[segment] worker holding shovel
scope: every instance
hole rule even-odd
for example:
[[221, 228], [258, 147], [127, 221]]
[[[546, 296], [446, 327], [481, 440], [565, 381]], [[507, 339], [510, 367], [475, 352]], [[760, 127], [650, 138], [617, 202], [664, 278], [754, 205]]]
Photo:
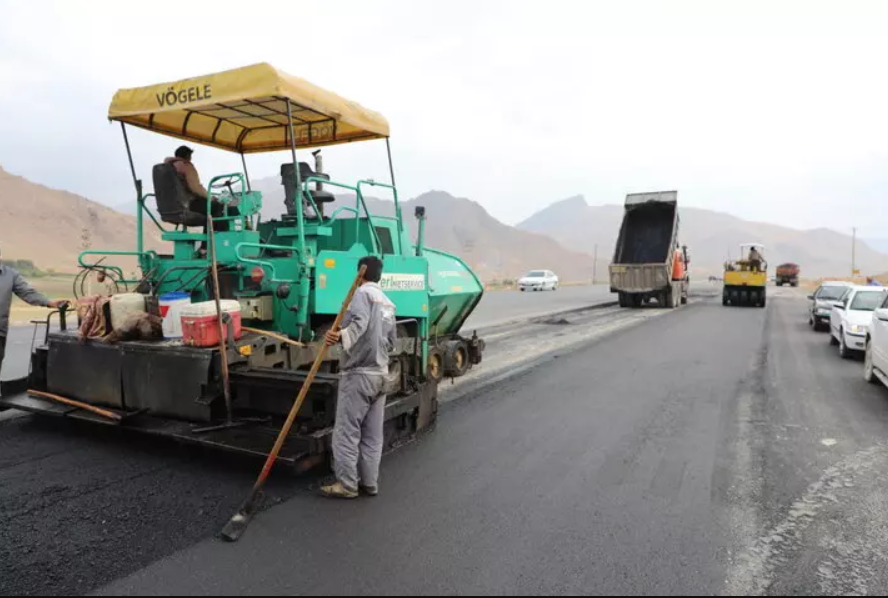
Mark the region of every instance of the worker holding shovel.
[[379, 491], [378, 480], [384, 437], [385, 398], [389, 372], [389, 355], [393, 348], [396, 338], [395, 306], [385, 295], [378, 284], [382, 277], [383, 263], [379, 258], [371, 256], [360, 259], [359, 268], [367, 267], [362, 283], [356, 292], [339, 330], [330, 330], [325, 340], [328, 347], [341, 343], [343, 351], [341, 375], [339, 386], [336, 418], [332, 444], [336, 482], [321, 489], [323, 495], [330, 498], [355, 499], [362, 492], [369, 496], [376, 496]]

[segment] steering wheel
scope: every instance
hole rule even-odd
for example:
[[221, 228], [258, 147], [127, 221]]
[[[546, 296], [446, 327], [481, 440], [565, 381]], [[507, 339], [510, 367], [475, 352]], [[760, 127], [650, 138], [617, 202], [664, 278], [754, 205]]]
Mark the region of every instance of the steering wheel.
[[231, 207], [237, 207], [239, 204], [239, 199], [232, 189], [233, 184], [236, 180], [234, 178], [230, 178], [216, 185], [220, 187], [225, 187], [228, 191], [228, 195], [219, 195], [218, 198], [220, 202]]

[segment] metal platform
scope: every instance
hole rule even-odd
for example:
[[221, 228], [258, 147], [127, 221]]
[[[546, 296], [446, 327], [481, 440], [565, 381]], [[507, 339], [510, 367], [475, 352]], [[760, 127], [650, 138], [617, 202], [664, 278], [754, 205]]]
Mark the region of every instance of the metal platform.
[[[65, 418], [124, 429], [128, 432], [167, 438], [176, 441], [258, 458], [265, 458], [273, 446], [280, 428], [271, 421], [236, 420], [234, 427], [216, 429], [204, 431], [208, 424], [196, 424], [154, 417], [145, 413], [110, 410], [122, 416], [122, 421], [114, 421], [90, 412], [24, 393], [0, 397], [0, 406], [40, 415]], [[302, 471], [323, 462], [332, 432], [331, 428], [308, 434], [294, 434], [286, 441], [278, 460]]]

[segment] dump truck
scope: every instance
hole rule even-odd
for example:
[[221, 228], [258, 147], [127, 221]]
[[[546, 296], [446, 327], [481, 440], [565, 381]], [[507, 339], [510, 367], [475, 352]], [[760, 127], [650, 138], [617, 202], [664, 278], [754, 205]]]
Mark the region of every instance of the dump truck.
[[[126, 297], [126, 303], [159, 317], [161, 298], [175, 295], [188, 304], [217, 305], [219, 345], [201, 347], [182, 339], [108, 341], [108, 326], [95, 337], [74, 325], [74, 314], [66, 311], [51, 313], [40, 344], [32, 352], [29, 377], [4, 386], [0, 406], [100, 424], [265, 458], [354, 282], [360, 258], [373, 254], [385, 262], [381, 288], [396, 306], [397, 340], [391, 353], [384, 442], [387, 449], [434, 425], [438, 409], [438, 382], [446, 376], [458, 377], [480, 362], [486, 343], [476, 335], [462, 336], [461, 328], [483, 297], [484, 286], [461, 258], [424, 246], [425, 209], [416, 208], [417, 237], [413, 242], [403, 215], [394, 178], [388, 121], [381, 115], [265, 63], [176, 82], [116, 92], [107, 117], [121, 126], [139, 211], [133, 251], [88, 250], [80, 253], [75, 293], [90, 286], [83, 280], [96, 278]], [[152, 169], [153, 192], [146, 192], [133, 161], [128, 132], [133, 127], [240, 155], [244, 171], [213, 176], [208, 182], [204, 216], [189, 209], [194, 200], [171, 164], [159, 163]], [[341, 347], [329, 350], [278, 460], [302, 470], [327, 461], [335, 418]], [[375, 141], [388, 156], [389, 183], [368, 178], [350, 183], [337, 181], [321, 168], [320, 147]], [[280, 173], [286, 200], [277, 219], [260, 219], [263, 195], [252, 188], [246, 166], [246, 155], [286, 151]], [[395, 216], [372, 215], [363, 196], [368, 189], [391, 194]], [[160, 252], [146, 248], [147, 235], [159, 235], [170, 249]], [[136, 260], [140, 271], [134, 276], [121, 260]], [[220, 312], [233, 302], [238, 322]], [[313, 149], [314, 166], [298, 157]], [[81, 306], [96, 297], [77, 297]]]
[[778, 266], [776, 270], [776, 285], [779, 286], [789, 285], [793, 287], [798, 287], [800, 274], [800, 265], [793, 263], [786, 263]]
[[611, 292], [618, 294], [620, 307], [637, 308], [655, 299], [661, 307], [674, 308], [688, 302], [689, 282], [688, 266], [689, 258], [686, 246], [679, 247], [679, 219], [677, 203], [677, 191], [628, 194], [626, 198], [624, 215], [612, 263], [609, 269]]

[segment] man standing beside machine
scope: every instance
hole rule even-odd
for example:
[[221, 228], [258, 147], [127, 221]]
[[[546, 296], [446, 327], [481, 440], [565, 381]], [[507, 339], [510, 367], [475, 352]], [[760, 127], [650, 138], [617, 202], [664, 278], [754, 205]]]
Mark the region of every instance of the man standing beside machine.
[[330, 330], [325, 337], [328, 347], [342, 343], [343, 354], [335, 423], [332, 444], [336, 482], [321, 489], [323, 495], [330, 498], [355, 499], [361, 492], [374, 497], [379, 493], [378, 478], [384, 439], [384, 422], [390, 354], [396, 341], [395, 305], [387, 298], [378, 284], [382, 277], [383, 263], [378, 257], [370, 256], [359, 260], [358, 268], [366, 266], [363, 282], [355, 294], [342, 324], [341, 330]]
[[2, 365], [5, 354], [5, 348], [9, 325], [9, 317], [13, 295], [17, 296], [22, 300], [31, 305], [53, 308], [59, 308], [68, 302], [64, 300], [50, 300], [37, 291], [24, 279], [19, 272], [12, 268], [3, 264], [0, 259], [0, 372], [2, 372]]

